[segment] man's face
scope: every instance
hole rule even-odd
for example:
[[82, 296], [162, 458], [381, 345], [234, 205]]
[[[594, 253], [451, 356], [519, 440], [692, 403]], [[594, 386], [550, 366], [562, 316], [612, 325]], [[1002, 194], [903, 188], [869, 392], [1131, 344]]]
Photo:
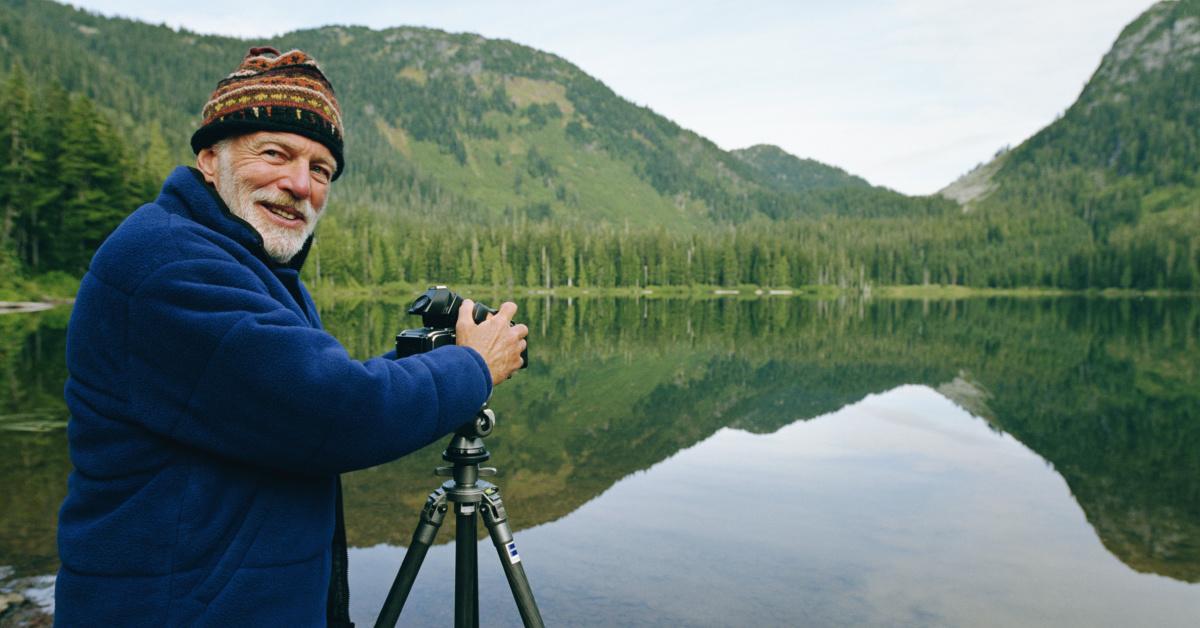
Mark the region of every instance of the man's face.
[[278, 263], [287, 263], [301, 250], [320, 218], [336, 163], [328, 149], [319, 143], [291, 133], [259, 132], [237, 137], [201, 152], [197, 163], [233, 213], [247, 222], [262, 236], [266, 252]]

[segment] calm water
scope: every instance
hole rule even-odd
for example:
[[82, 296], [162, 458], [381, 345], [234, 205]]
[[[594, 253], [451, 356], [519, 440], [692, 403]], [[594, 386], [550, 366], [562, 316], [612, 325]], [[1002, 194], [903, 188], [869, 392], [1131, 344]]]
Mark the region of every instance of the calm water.
[[[954, 302], [818, 302], [799, 300], [595, 300], [526, 301], [519, 316], [530, 323], [532, 367], [495, 393], [500, 425], [488, 443], [530, 581], [547, 624], [581, 626], [881, 625], [1194, 626], [1200, 617], [1200, 302], [1181, 300], [978, 300]], [[0, 494], [0, 588], [18, 586], [47, 594], [55, 567], [54, 524], [68, 471], [62, 405], [64, 310], [40, 314], [0, 316], [0, 469], [7, 486]], [[345, 477], [354, 621], [370, 626], [392, 580], [427, 494], [441, 482], [431, 476], [444, 442], [400, 461]], [[413, 325], [396, 305], [334, 303], [322, 308], [327, 326], [360, 358], [383, 351], [396, 330]], [[423, 568], [401, 622], [450, 626], [453, 612], [453, 525], [446, 523]], [[480, 543], [481, 614], [485, 625], [520, 625], [490, 541]]]

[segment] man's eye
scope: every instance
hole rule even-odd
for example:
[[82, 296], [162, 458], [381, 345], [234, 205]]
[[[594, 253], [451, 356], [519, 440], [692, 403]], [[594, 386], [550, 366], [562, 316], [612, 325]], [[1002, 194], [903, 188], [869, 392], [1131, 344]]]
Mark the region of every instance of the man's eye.
[[330, 172], [327, 168], [319, 166], [313, 166], [312, 171], [320, 180], [325, 181], [329, 180], [331, 176]]

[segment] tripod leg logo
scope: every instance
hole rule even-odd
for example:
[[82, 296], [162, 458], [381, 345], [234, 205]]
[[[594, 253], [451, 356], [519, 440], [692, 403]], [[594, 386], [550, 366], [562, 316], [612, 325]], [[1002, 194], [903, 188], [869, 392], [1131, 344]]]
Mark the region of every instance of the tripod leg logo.
[[509, 558], [510, 563], [515, 564], [521, 560], [515, 545], [515, 542], [511, 542], [507, 544], [506, 548], [508, 552]]

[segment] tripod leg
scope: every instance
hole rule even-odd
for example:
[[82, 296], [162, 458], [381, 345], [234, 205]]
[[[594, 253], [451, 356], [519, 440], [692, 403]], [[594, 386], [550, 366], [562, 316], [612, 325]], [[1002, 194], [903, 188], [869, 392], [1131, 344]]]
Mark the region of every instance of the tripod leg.
[[455, 628], [475, 628], [479, 627], [478, 600], [478, 566], [476, 533], [477, 507], [476, 503], [457, 503], [456, 508], [456, 569], [455, 592]]
[[507, 522], [506, 513], [499, 492], [499, 488], [484, 482], [479, 483], [485, 488], [481, 506], [484, 521], [499, 556], [500, 561], [524, 624], [528, 628], [532, 627], [543, 628], [544, 624], [516, 548], [513, 536]]
[[441, 487], [430, 494], [420, 516], [420, 519], [402, 563], [375, 624], [376, 628], [391, 628], [395, 626], [421, 566], [446, 514], [447, 508], [445, 487]]

